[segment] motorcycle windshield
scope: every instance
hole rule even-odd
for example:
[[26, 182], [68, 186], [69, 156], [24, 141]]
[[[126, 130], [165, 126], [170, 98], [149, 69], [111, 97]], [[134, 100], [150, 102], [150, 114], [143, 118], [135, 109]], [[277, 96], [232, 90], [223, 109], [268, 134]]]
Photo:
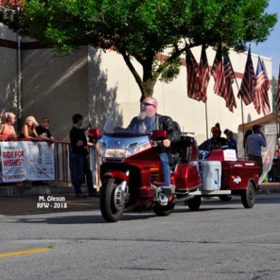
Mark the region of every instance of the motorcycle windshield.
[[143, 115], [140, 114], [140, 115], [132, 119], [132, 122], [126, 127], [124, 127], [122, 123], [122, 119], [120, 111], [118, 107], [116, 107], [110, 114], [108, 118], [105, 123], [103, 131], [104, 131], [104, 134], [112, 136], [121, 137], [134, 137], [147, 135], [147, 130], [144, 123], [143, 119], [144, 119]]
[[102, 137], [97, 144], [97, 148], [102, 157], [108, 160], [121, 160], [125, 158], [133, 155], [142, 151], [150, 148], [151, 146], [149, 139], [149, 137], [146, 133], [146, 129], [142, 126], [143, 121], [142, 121], [137, 117], [133, 119], [132, 124], [127, 127], [122, 127], [121, 116], [117, 110], [113, 110], [110, 115], [105, 124], [104, 129], [104, 133]]

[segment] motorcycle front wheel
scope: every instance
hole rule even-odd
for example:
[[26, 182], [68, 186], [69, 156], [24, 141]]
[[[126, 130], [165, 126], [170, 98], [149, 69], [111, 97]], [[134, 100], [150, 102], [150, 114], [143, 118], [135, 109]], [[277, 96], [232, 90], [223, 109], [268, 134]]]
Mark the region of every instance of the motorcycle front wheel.
[[109, 179], [105, 179], [102, 185], [100, 192], [100, 207], [101, 213], [104, 219], [108, 222], [116, 222], [120, 220], [123, 214], [124, 209], [124, 205], [117, 205], [116, 192], [118, 184], [116, 179], [114, 178], [107, 178]]

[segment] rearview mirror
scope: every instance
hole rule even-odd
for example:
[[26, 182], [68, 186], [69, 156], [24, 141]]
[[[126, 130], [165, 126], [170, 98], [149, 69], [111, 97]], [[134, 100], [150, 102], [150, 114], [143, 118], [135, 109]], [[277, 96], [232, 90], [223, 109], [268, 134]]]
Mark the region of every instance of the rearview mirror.
[[102, 133], [101, 132], [98, 128], [93, 128], [95, 129], [89, 129], [87, 132], [88, 137], [91, 139], [97, 140], [101, 138], [102, 137]]

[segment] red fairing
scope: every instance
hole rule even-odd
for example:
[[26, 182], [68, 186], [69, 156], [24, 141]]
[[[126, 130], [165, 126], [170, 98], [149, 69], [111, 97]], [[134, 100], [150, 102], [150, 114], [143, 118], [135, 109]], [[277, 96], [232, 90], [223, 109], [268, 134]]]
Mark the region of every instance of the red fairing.
[[149, 186], [142, 186], [140, 189], [140, 198], [148, 198], [150, 199], [155, 197], [155, 190]]
[[188, 163], [186, 164], [179, 164], [176, 169], [175, 174], [175, 179], [176, 191], [181, 191], [185, 190], [185, 191], [193, 189], [197, 189], [202, 183], [200, 173], [199, 175], [198, 169], [196, 164]]
[[222, 161], [220, 162], [224, 161], [224, 155], [223, 150], [214, 150], [212, 151], [211, 151], [207, 159], [209, 161]]
[[197, 143], [194, 139], [194, 141], [191, 145], [191, 157], [190, 161], [193, 161], [198, 160], [199, 156], [199, 152], [197, 144]]
[[153, 133], [152, 138], [155, 140], [162, 140], [167, 139], [168, 135], [166, 130], [155, 130]]
[[123, 181], [127, 181], [128, 183], [129, 178], [124, 172], [117, 170], [111, 170], [107, 172], [103, 175], [106, 177], [110, 177], [118, 179]]

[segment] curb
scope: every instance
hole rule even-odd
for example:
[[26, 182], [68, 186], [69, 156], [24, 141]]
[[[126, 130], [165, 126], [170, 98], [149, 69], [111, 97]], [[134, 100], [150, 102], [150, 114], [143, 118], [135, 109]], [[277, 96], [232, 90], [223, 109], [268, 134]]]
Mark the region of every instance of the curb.
[[4, 185], [0, 186], [0, 197], [12, 197], [36, 195], [48, 195], [55, 194], [53, 195], [59, 194], [74, 195], [74, 191], [72, 187], [63, 186], [51, 185], [36, 185], [27, 184], [23, 185]]
[[261, 193], [280, 193], [280, 183], [261, 183], [263, 184], [259, 184], [260, 190], [261, 188]]

